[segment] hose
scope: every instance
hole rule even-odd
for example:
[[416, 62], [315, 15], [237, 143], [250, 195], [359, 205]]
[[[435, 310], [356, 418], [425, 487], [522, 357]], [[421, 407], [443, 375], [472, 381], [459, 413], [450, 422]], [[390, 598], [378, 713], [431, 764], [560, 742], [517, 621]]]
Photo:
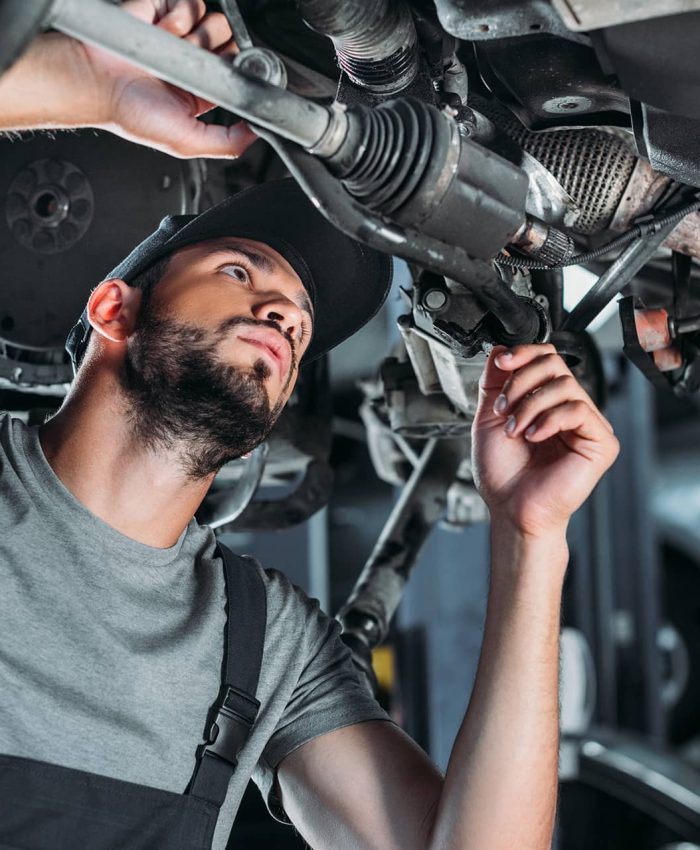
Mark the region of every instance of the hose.
[[376, 94], [395, 94], [407, 88], [418, 73], [419, 59], [416, 29], [410, 10], [406, 4], [382, 0], [297, 0], [298, 7], [306, 23], [314, 30], [329, 37], [333, 42], [340, 67], [353, 83]]

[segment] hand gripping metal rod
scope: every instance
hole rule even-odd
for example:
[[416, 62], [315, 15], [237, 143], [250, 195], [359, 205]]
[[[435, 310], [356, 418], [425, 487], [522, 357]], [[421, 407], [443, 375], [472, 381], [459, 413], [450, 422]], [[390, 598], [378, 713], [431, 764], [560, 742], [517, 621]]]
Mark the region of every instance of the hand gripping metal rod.
[[325, 107], [240, 72], [223, 58], [187, 42], [168, 32], [139, 20], [106, 0], [56, 0], [46, 24], [72, 37], [107, 50], [163, 80], [227, 109], [256, 125], [269, 129], [281, 136], [306, 148], [312, 148], [320, 142], [329, 126], [332, 111]]

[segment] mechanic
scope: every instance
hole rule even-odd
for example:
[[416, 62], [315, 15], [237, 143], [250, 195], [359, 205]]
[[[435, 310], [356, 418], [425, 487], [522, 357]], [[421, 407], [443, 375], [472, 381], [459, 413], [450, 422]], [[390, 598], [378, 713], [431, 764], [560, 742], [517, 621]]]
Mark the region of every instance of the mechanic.
[[[264, 582], [267, 612], [257, 720], [242, 751], [220, 813], [187, 794], [205, 721], [221, 685], [227, 585], [213, 532], [192, 519], [218, 468], [262, 442], [292, 392], [301, 363], [326, 351], [369, 319], [390, 284], [390, 261], [332, 229], [290, 180], [251, 189], [198, 216], [169, 218], [94, 290], [68, 344], [77, 375], [60, 411], [38, 430], [6, 415], [0, 421], [0, 582], [0, 845], [9, 846], [100, 847], [224, 847], [246, 783], [252, 775], [277, 817], [290, 820], [313, 848], [545, 850], [551, 843], [557, 789], [559, 608], [567, 560], [566, 523], [616, 457], [618, 445], [610, 426], [550, 345], [498, 348], [487, 359], [473, 432], [475, 479], [492, 515], [492, 564], [484, 643], [472, 697], [444, 776], [363, 690], [333, 621], [279, 573], [246, 564]], [[248, 128], [205, 125], [195, 119], [208, 105], [92, 48], [53, 33], [41, 36], [0, 81], [0, 119], [3, 129], [97, 126], [179, 156], [236, 157], [255, 138]], [[224, 16], [206, 13], [202, 0], [132, 0], [124, 8], [190, 41], [224, 54], [236, 49]], [[117, 846], [109, 835], [130, 817], [131, 840]], [[87, 843], [79, 837], [95, 819], [104, 839]]]

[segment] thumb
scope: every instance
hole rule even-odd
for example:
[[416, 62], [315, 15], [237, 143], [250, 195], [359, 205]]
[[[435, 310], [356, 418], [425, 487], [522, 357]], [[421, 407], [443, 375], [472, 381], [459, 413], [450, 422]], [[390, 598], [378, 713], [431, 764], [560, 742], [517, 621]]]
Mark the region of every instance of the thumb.
[[171, 154], [185, 158], [198, 157], [221, 158], [237, 158], [258, 138], [255, 133], [244, 121], [228, 127], [204, 123], [193, 119], [180, 139], [171, 141]]

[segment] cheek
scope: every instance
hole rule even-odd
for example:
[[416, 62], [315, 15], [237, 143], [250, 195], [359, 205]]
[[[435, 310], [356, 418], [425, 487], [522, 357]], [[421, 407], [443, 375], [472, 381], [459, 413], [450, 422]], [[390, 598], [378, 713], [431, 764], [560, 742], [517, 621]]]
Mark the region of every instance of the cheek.
[[194, 280], [190, 285], [178, 287], [169, 293], [167, 299], [163, 299], [162, 304], [177, 321], [215, 330], [222, 321], [237, 316], [249, 316], [251, 310], [247, 293], [236, 286], [218, 282], [197, 284]]

